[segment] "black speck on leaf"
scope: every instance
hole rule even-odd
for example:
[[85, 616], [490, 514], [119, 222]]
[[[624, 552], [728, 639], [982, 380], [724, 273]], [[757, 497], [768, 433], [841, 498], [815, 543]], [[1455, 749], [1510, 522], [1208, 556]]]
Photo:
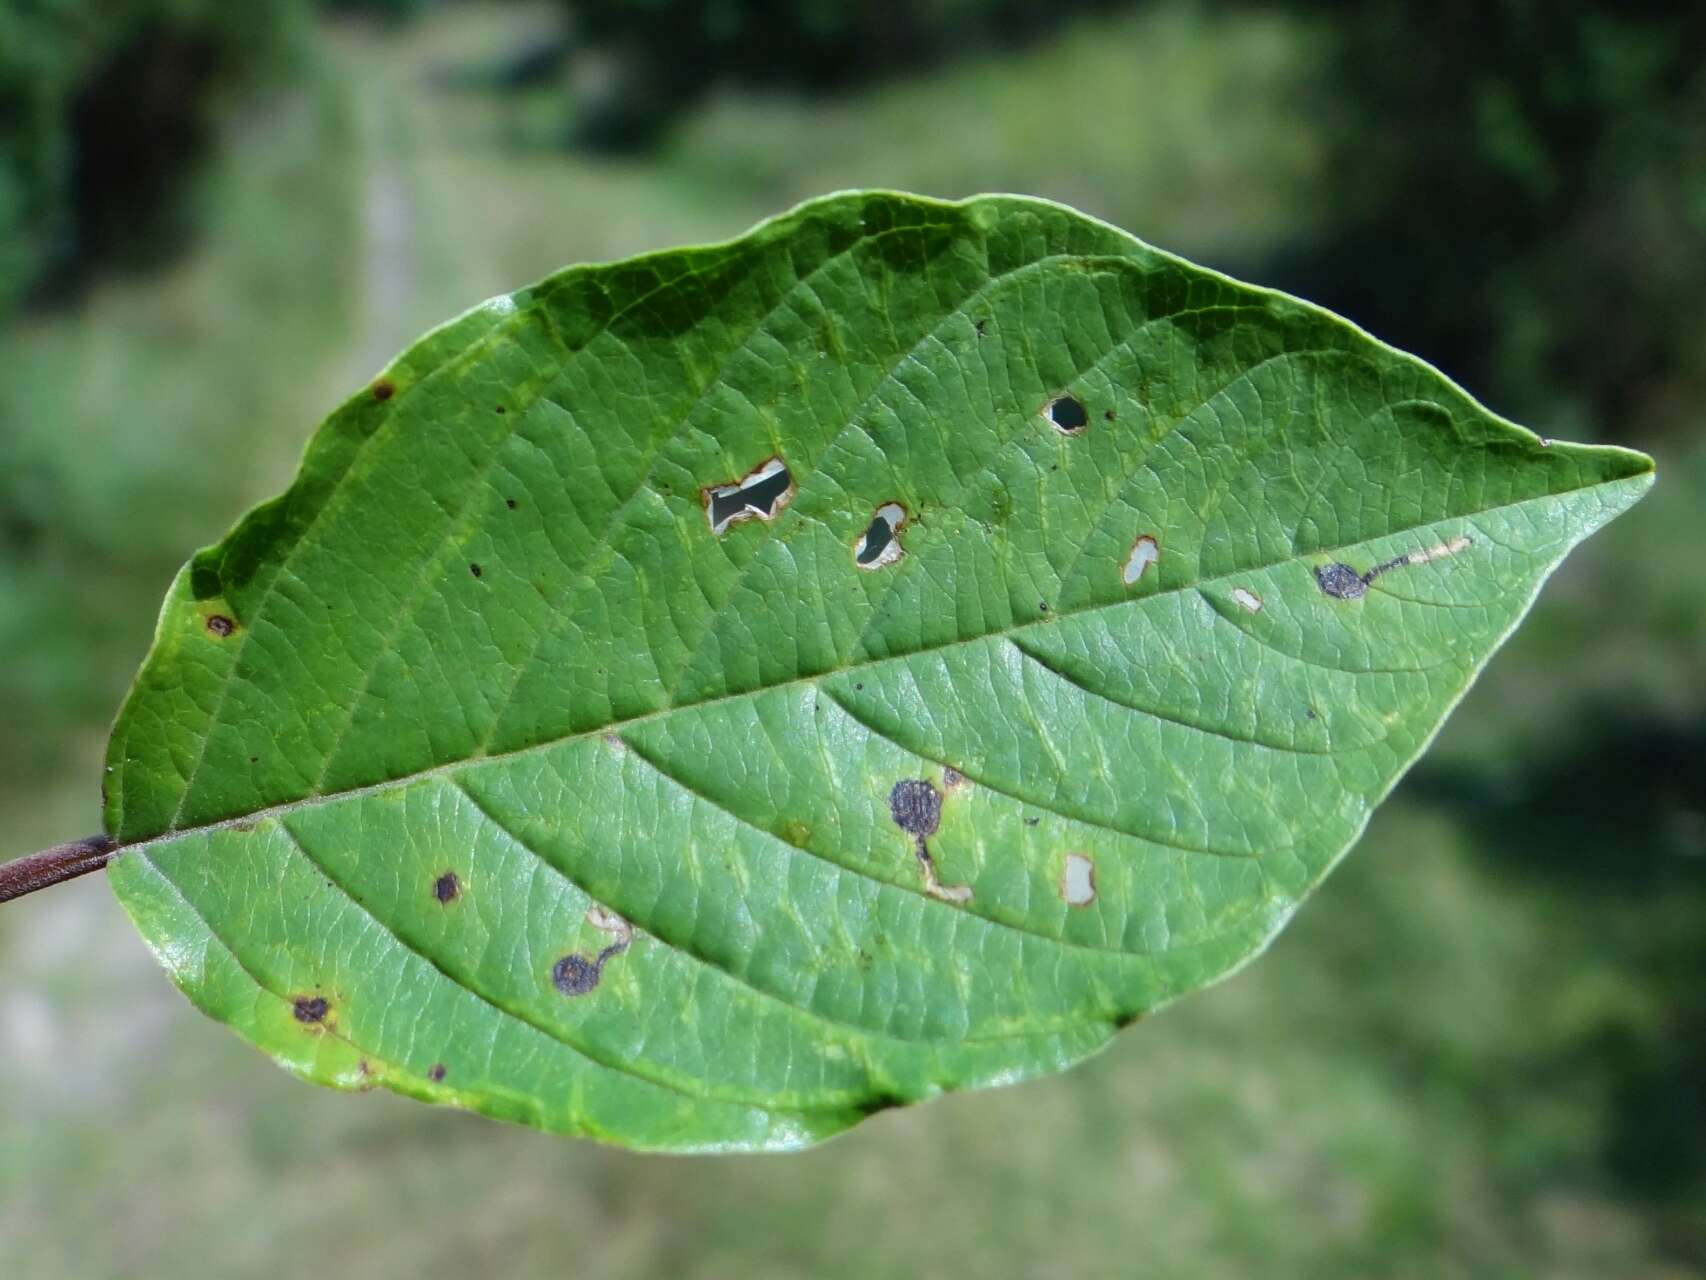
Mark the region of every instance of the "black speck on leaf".
[[440, 1082], [445, 1078], [446, 1072], [446, 1066], [442, 1063], [435, 1063], [429, 1068], [428, 1073], [429, 1078], [435, 1082]]
[[372, 392], [375, 399], [382, 402], [390, 399], [396, 393], [396, 385], [388, 379], [381, 379], [372, 384]]
[[481, 578], [483, 575], [483, 569], [478, 563], [470, 563], [469, 568], [472, 575], [476, 578]]

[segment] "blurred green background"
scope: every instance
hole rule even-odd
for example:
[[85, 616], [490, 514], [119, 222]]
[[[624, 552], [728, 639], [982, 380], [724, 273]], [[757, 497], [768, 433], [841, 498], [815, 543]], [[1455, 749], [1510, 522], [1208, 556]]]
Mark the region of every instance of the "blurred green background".
[[1658, 455], [1661, 481], [1648, 501], [1578, 552], [1344, 867], [1253, 968], [1130, 1032], [1066, 1077], [885, 1113], [830, 1146], [792, 1158], [641, 1158], [375, 1095], [346, 1097], [298, 1085], [176, 995], [96, 876], [0, 909], [0, 1275], [13, 1276], [742, 1276], [1688, 1276], [1706, 1274], [1706, 133], [1706, 8], [1608, 0], [1224, 4], [1090, 0], [618, 0], [523, 4], [182, 0], [5, 0], [0, 5], [0, 785], [0, 854], [96, 830], [101, 745], [173, 570], [250, 504], [284, 486], [311, 425], [418, 331], [564, 264], [734, 234], [802, 197], [875, 184], [950, 196], [1001, 189], [1061, 198], [1194, 259], [1313, 297], [1439, 364], [1496, 409], [1549, 435], [1632, 444]]

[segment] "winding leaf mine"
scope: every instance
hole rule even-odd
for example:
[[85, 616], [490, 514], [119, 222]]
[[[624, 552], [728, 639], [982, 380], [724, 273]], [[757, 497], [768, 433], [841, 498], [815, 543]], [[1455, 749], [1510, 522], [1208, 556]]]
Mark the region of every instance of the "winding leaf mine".
[[184, 568], [166, 600], [156, 640], [112, 735], [107, 783], [115, 891], [188, 997], [306, 1079], [347, 1088], [374, 1084], [542, 1127], [662, 1150], [806, 1145], [893, 1104], [1053, 1071], [1085, 1057], [1137, 1016], [1225, 975], [1257, 953], [1346, 849], [1572, 545], [1634, 501], [1651, 482], [1649, 460], [1622, 450], [1550, 444], [1487, 413], [1436, 372], [1310, 305], [1197, 268], [1059, 205], [1003, 196], [952, 203], [869, 192], [811, 202], [729, 243], [568, 270], [471, 311], [420, 340], [319, 428], [293, 486]]

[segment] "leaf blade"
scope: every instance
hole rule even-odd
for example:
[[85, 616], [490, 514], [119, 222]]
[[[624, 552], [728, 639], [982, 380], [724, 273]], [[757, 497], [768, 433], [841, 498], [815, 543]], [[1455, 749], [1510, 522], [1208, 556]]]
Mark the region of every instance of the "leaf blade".
[[[563, 273], [431, 334], [321, 428], [295, 487], [185, 569], [113, 740], [114, 888], [191, 997], [310, 1078], [348, 1085], [347, 1053], [303, 1064], [301, 1040], [329, 1029], [239, 1013], [218, 983], [171, 959], [198, 930], [275, 1003], [320, 991], [376, 1082], [550, 1127], [659, 1147], [799, 1145], [841, 1129], [875, 1106], [1065, 1066], [1131, 1020], [1255, 955], [1347, 847], [1572, 544], [1640, 495], [1651, 468], [1638, 454], [1543, 443], [1482, 410], [1434, 372], [1309, 306], [1190, 267], [1058, 206], [999, 196], [953, 205], [871, 192], [816, 201], [729, 244]], [[787, 504], [714, 532], [706, 495], [773, 458], [789, 467]], [[854, 550], [885, 502], [903, 509], [901, 558], [866, 573]], [[889, 811], [892, 787], [927, 781], [941, 810], [924, 846]], [[1349, 560], [1358, 596], [1333, 598], [1317, 573]], [[552, 968], [567, 957], [597, 985], [566, 995]], [[472, 1064], [457, 1043], [508, 1045]], [[225, 944], [208, 919], [245, 922]]]

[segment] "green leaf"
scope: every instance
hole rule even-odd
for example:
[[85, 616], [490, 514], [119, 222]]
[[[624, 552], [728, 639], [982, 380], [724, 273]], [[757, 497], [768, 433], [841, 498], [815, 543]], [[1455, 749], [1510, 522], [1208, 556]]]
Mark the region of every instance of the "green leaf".
[[1224, 976], [1258, 952], [1349, 846], [1571, 546], [1640, 496], [1652, 463], [1630, 451], [1551, 444], [1486, 412], [1435, 371], [1310, 305], [1197, 268], [1061, 206], [1006, 196], [951, 203], [862, 192], [810, 203], [732, 242], [564, 271], [431, 332], [321, 426], [292, 487], [183, 569], [110, 744], [107, 814], [115, 891], [192, 1001], [308, 1080], [347, 1088], [374, 1084], [542, 1127], [659, 1149], [786, 1147], [816, 1141], [890, 1105], [1061, 1069], [1149, 1010]]

